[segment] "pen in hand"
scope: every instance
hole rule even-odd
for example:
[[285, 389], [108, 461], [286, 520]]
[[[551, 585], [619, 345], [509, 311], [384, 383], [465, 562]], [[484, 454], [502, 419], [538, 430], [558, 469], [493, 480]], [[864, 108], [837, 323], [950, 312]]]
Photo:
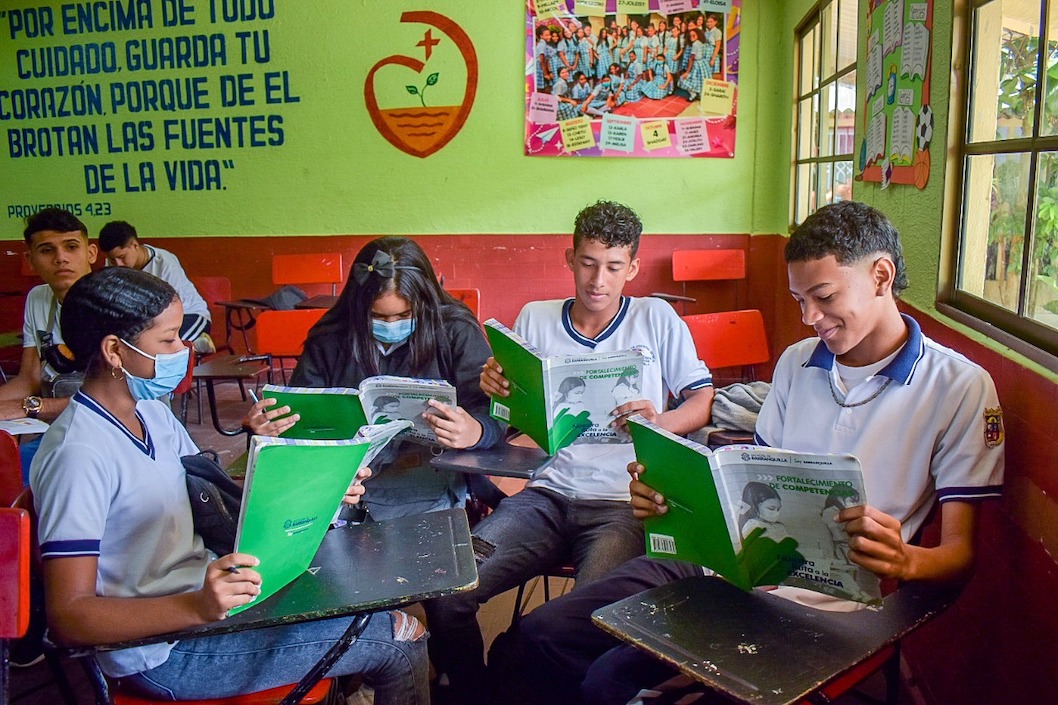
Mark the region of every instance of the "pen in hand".
[[253, 388], [247, 390], [252, 399], [255, 404], [259, 403], [260, 399]]

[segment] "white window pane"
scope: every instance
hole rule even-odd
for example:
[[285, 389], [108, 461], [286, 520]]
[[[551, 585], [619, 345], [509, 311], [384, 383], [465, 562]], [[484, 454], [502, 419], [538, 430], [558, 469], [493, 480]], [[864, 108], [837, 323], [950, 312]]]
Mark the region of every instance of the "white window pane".
[[970, 113], [970, 138], [972, 142], [1000, 140], [1032, 135], [1035, 104], [1036, 78], [1039, 44], [1040, 4], [1038, 0], [995, 0], [975, 10], [975, 30], [971, 63], [973, 79], [971, 88], [973, 107]]

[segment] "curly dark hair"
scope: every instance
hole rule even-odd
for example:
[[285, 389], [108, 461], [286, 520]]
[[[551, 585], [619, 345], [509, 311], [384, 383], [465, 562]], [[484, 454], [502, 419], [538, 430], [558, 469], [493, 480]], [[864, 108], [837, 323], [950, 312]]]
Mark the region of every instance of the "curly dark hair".
[[786, 263], [820, 259], [833, 254], [840, 265], [847, 266], [878, 253], [886, 253], [892, 260], [896, 269], [892, 290], [893, 296], [898, 297], [908, 286], [908, 279], [898, 231], [883, 213], [867, 205], [853, 201], [842, 201], [821, 208], [812, 214], [794, 231], [785, 247], [784, 255]]
[[576, 217], [574, 227], [574, 249], [584, 240], [597, 241], [609, 247], [629, 247], [631, 258], [636, 256], [642, 231], [642, 224], [636, 212], [627, 206], [615, 202], [600, 200], [580, 211]]
[[64, 233], [78, 231], [82, 233], [87, 240], [88, 234], [87, 226], [73, 214], [65, 209], [54, 207], [48, 207], [37, 212], [27, 218], [24, 233], [24, 238], [27, 243], [31, 243], [32, 236], [38, 232], [49, 231]]

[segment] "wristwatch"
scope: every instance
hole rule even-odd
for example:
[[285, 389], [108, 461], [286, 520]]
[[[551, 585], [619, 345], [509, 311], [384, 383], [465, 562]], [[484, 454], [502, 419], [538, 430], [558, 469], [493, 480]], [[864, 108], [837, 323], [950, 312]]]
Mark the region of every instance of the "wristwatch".
[[32, 395], [24, 398], [22, 403], [22, 407], [25, 413], [26, 417], [36, 419], [42, 408], [42, 401], [41, 397]]

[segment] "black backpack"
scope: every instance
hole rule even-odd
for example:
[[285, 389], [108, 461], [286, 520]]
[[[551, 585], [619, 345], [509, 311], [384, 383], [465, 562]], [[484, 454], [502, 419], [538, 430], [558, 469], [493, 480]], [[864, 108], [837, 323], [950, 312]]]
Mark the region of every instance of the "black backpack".
[[204, 451], [196, 455], [183, 456], [181, 460], [186, 474], [186, 484], [192, 511], [195, 532], [202, 537], [206, 547], [219, 557], [233, 553], [243, 490], [223, 471], [218, 462], [216, 454], [211, 451]]

